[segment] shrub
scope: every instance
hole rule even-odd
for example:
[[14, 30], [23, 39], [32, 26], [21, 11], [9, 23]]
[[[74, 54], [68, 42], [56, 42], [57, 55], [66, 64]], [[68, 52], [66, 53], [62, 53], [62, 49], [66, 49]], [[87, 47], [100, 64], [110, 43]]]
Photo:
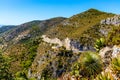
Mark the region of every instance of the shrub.
[[72, 67], [72, 71], [71, 74], [76, 76], [76, 77], [80, 76], [80, 67], [81, 69], [80, 63], [76, 62]]
[[97, 80], [114, 80], [112, 75], [110, 75], [112, 74], [108, 72], [104, 72], [100, 74], [99, 74], [96, 79]]
[[100, 58], [97, 53], [89, 52], [85, 52], [87, 53], [82, 53], [80, 57], [79, 61], [81, 65], [81, 69], [80, 74], [84, 77], [90, 78], [94, 77], [102, 71], [102, 67], [103, 65]]
[[114, 73], [118, 75], [119, 78], [120, 76], [120, 56], [116, 57], [118, 58], [113, 58], [111, 64], [112, 69]]
[[107, 45], [113, 46], [114, 45], [119, 45], [120, 43], [120, 26], [116, 27], [112, 27], [114, 28], [108, 33], [107, 40]]
[[95, 49], [98, 51], [105, 46], [105, 39], [103, 38], [99, 38], [101, 39], [97, 39], [95, 43]]
[[26, 77], [25, 71], [18, 71], [15, 75], [15, 80], [27, 80], [27, 75]]
[[16, 78], [13, 80], [28, 80], [26, 79], [21, 77], [20, 78]]
[[36, 80], [36, 78], [31, 78], [28, 80]]
[[28, 67], [33, 63], [29, 60], [25, 61], [21, 61], [23, 62], [21, 63], [22, 67], [28, 69], [26, 68], [30, 68]]
[[12, 79], [12, 75], [9, 70], [10, 65], [9, 67], [10, 64], [9, 63], [9, 58], [4, 57], [0, 51], [0, 80], [11, 80]]

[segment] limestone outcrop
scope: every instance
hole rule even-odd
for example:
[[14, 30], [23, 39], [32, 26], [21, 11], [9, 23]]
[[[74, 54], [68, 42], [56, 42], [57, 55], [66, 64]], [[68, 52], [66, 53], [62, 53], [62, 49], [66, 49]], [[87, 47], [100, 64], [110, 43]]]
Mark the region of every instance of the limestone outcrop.
[[78, 42], [74, 40], [68, 39], [70, 38], [66, 38], [63, 40], [59, 40], [61, 39], [55, 38], [51, 39], [46, 36], [47, 35], [42, 35], [42, 37], [43, 41], [48, 43], [52, 45], [53, 44], [52, 48], [55, 49], [57, 49], [63, 46], [64, 48], [65, 46], [66, 50], [71, 50], [75, 53], [77, 53], [84, 50], [88, 50], [84, 48], [86, 47], [84, 47]]
[[102, 20], [100, 23], [103, 24], [112, 25], [119, 26], [120, 24], [120, 15], [116, 15], [116, 16]]
[[112, 48], [108, 47], [106, 47], [100, 50], [99, 54], [103, 60], [104, 63], [107, 59], [109, 61], [106, 62], [111, 61], [109, 60], [108, 59], [112, 58], [110, 59], [117, 57], [119, 54], [120, 56], [120, 47], [116, 45], [115, 44]]
[[108, 47], [106, 47], [100, 50], [99, 54], [101, 57], [104, 64], [104, 71], [100, 73], [105, 73], [103, 72], [108, 73], [110, 73], [114, 78], [114, 80], [119, 80], [119, 79], [118, 75], [114, 74], [114, 73], [111, 68], [111, 62], [113, 58], [118, 58], [116, 57], [120, 56], [120, 46], [114, 45], [112, 48]]

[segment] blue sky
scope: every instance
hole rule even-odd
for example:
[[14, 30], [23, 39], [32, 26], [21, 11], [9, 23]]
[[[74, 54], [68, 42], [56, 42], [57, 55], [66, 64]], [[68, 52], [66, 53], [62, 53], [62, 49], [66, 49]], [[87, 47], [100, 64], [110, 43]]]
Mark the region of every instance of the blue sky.
[[106, 12], [110, 12], [118, 14], [120, 14], [120, 0], [0, 0], [0, 24], [4, 24], [6, 25], [10, 24], [11, 25], [16, 24], [14, 25], [22, 24], [22, 23], [34, 20], [42, 20], [51, 18], [56, 17], [62, 16], [63, 17], [69, 17], [78, 13], [82, 12], [91, 8], [93, 8], [101, 10]]

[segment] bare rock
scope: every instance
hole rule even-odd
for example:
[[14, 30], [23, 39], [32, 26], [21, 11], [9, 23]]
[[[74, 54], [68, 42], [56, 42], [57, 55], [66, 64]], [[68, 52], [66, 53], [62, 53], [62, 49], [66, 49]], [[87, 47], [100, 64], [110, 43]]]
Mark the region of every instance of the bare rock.
[[117, 57], [120, 53], [120, 46], [114, 45], [116, 46], [113, 46], [112, 58], [113, 58]]

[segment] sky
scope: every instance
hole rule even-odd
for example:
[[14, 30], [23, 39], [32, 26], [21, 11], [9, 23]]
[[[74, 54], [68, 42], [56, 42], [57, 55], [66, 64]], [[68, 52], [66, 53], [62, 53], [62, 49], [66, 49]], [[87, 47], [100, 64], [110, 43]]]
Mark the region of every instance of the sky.
[[0, 0], [0, 24], [9, 25], [17, 25], [34, 20], [43, 20], [55, 17], [70, 17], [74, 15], [82, 12], [87, 10], [91, 8], [94, 8], [102, 11], [109, 12], [113, 13], [120, 14], [120, 0]]

